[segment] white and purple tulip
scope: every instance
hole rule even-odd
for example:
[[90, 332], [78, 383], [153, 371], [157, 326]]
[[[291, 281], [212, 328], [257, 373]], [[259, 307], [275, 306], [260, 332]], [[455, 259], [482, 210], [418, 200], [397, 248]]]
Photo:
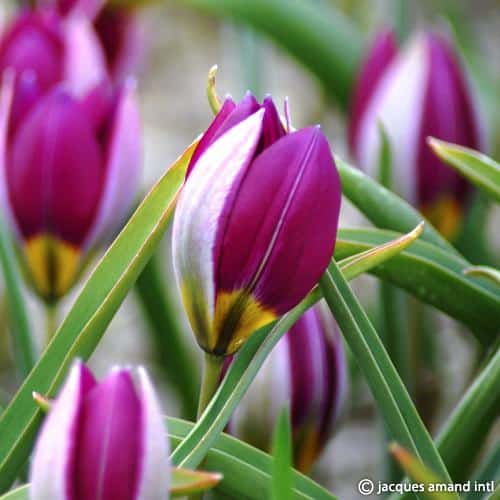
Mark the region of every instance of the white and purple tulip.
[[104, 380], [98, 383], [82, 362], [75, 362], [64, 385], [44, 422], [35, 445], [30, 472], [30, 500], [159, 500], [168, 498], [170, 479], [169, 449], [165, 426], [153, 388], [145, 371], [139, 368], [136, 385], [129, 369], [113, 369]]
[[261, 105], [250, 93], [237, 105], [229, 97], [201, 140], [190, 162], [186, 181], [178, 202], [173, 226], [173, 255], [176, 277], [190, 322], [199, 344], [207, 352], [219, 356], [234, 353], [252, 332], [283, 314], [300, 302], [318, 281], [331, 259], [335, 245], [340, 206], [341, 192], [339, 177], [326, 139], [318, 127], [309, 127], [290, 133], [283, 126], [273, 101], [268, 96]]
[[340, 332], [331, 314], [319, 304], [306, 312], [278, 343], [267, 359], [233, 415], [229, 429], [235, 436], [266, 451], [270, 451], [274, 425], [283, 407], [290, 403], [293, 440], [294, 464], [300, 471], [308, 472], [321, 453], [331, 436], [345, 397], [347, 381], [347, 368], [344, 349]]
[[115, 5], [104, 0], [39, 0], [39, 6], [47, 8], [54, 8], [63, 16], [69, 18], [77, 16], [86, 16], [92, 23], [104, 51], [108, 72], [115, 81], [120, 81], [135, 73], [144, 55], [145, 35], [138, 13], [138, 9], [127, 5]]
[[17, 237], [29, 277], [39, 295], [47, 301], [54, 301], [66, 293], [76, 280], [91, 251], [114, 235], [128, 213], [134, 200], [139, 181], [141, 157], [140, 122], [133, 83], [129, 82], [116, 88], [104, 81], [81, 97], [75, 97], [63, 84], [43, 93], [37, 82], [26, 73], [19, 78], [16, 86], [10, 76], [5, 77], [0, 98], [0, 205]]
[[349, 145], [358, 166], [373, 176], [377, 175], [380, 141], [379, 123], [383, 125], [389, 139], [393, 162], [393, 187], [406, 199], [424, 213], [437, 228], [447, 237], [452, 238], [456, 233], [471, 187], [463, 177], [439, 160], [427, 144], [427, 137], [431, 136], [475, 149], [481, 149], [482, 143], [476, 103], [463, 68], [451, 45], [440, 35], [430, 32], [417, 34], [404, 49], [399, 50], [394, 34], [389, 31], [382, 31], [377, 36], [361, 67], [353, 99], [349, 131]]

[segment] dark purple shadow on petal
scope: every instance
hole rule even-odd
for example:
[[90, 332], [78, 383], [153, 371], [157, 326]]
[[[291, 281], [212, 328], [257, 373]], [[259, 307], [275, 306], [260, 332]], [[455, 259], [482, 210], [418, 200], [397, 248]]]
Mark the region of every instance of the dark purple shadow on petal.
[[138, 486], [142, 443], [140, 442], [141, 416], [141, 405], [136, 393], [130, 374], [123, 370], [116, 370], [89, 392], [82, 408], [82, 419], [77, 454], [75, 500], [135, 500]]
[[262, 106], [265, 110], [263, 121], [263, 128], [261, 141], [257, 149], [257, 154], [258, 154], [270, 146], [286, 134], [286, 132], [282, 124], [279, 114], [271, 97], [267, 96], [264, 100]]
[[83, 241], [94, 219], [103, 181], [103, 159], [91, 124], [78, 102], [61, 90], [56, 90], [39, 102], [19, 128], [13, 143], [7, 164], [7, 176], [10, 200], [18, 223], [24, 236], [28, 237], [47, 231], [71, 243], [78, 245]]
[[370, 49], [361, 65], [355, 86], [351, 103], [350, 116], [348, 128], [348, 141], [351, 152], [355, 157], [358, 146], [358, 142], [360, 127], [363, 117], [378, 84], [386, 69], [395, 57], [398, 51], [396, 38], [391, 30], [386, 29], [379, 32], [373, 41]]
[[458, 173], [438, 159], [426, 142], [428, 135], [475, 149], [479, 148], [479, 127], [475, 120], [470, 91], [468, 90], [462, 68], [448, 42], [438, 35], [429, 33], [426, 40], [430, 67], [424, 104], [423, 117], [419, 134], [418, 151], [417, 155], [418, 197], [419, 204], [425, 204], [433, 201], [442, 194], [451, 194], [457, 201], [464, 202], [471, 188], [470, 184]]

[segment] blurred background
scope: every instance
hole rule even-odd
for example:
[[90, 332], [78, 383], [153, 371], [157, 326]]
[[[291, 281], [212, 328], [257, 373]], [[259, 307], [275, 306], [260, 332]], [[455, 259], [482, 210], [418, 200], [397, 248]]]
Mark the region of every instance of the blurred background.
[[[212, 118], [205, 91], [208, 70], [214, 64], [218, 64], [217, 87], [219, 95], [230, 94], [238, 100], [250, 88], [259, 99], [270, 92], [278, 106], [288, 96], [293, 123], [299, 126], [320, 123], [337, 154], [348, 159], [345, 109], [306, 67], [295, 59], [284, 46], [250, 26], [203, 7], [211, 2], [169, 1], [144, 4], [139, 13], [144, 50], [138, 81], [144, 127], [144, 163], [142, 191], [146, 192], [190, 142], [207, 127]], [[497, 0], [469, 2], [456, 0], [405, 2], [390, 0], [363, 1], [301, 0], [312, 4], [326, 18], [332, 18], [332, 30], [341, 28], [357, 36], [356, 47], [345, 47], [346, 57], [361, 56], [369, 40], [383, 26], [393, 26], [409, 32], [431, 25], [455, 37], [474, 72], [475, 90], [481, 94], [487, 124], [489, 153], [498, 160], [498, 138], [500, 63], [500, 8]], [[342, 417], [335, 434], [313, 472], [314, 477], [341, 498], [354, 499], [359, 498], [354, 486], [361, 477], [383, 478], [384, 449], [381, 428], [371, 395], [353, 366], [350, 387]], [[99, 376], [104, 374], [111, 364], [144, 364], [150, 371], [162, 394], [165, 411], [171, 415], [181, 415], [182, 407], [164, 374], [161, 353], [169, 347], [169, 331], [151, 333], [135, 294], [130, 294], [89, 362]], [[464, 327], [433, 311], [432, 369], [422, 377], [429, 392], [429, 426], [435, 432], [463, 392], [476, 369], [477, 347]], [[1, 334], [0, 365], [0, 386], [10, 394], [17, 388], [7, 331]], [[375, 279], [363, 277], [352, 284], [372, 316], [377, 321], [377, 287]], [[183, 338], [190, 349], [193, 384], [197, 384], [200, 351], [195, 344], [181, 306], [178, 302], [173, 310], [183, 326]], [[500, 253], [500, 212], [492, 208], [482, 220], [491, 251], [497, 257]], [[169, 237], [157, 257], [162, 282], [176, 302], [177, 293], [170, 266]], [[368, 224], [348, 202], [343, 201], [341, 227], [354, 227]], [[43, 311], [37, 299], [29, 297], [31, 322], [40, 332], [39, 345], [43, 336]], [[79, 284], [64, 300], [59, 315], [63, 316], [78, 293]], [[14, 5], [4, 0], [0, 8], [1, 17], [5, 23]], [[500, 437], [500, 422], [489, 438], [492, 446]], [[348, 64], [356, 67], [361, 60], [351, 60]]]

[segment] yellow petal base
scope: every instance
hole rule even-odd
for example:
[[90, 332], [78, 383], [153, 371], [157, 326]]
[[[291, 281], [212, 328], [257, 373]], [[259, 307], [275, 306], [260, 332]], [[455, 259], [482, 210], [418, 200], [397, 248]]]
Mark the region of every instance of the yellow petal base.
[[453, 240], [457, 235], [462, 218], [462, 207], [452, 196], [446, 195], [433, 202], [423, 206], [421, 210], [423, 214], [446, 239]]
[[50, 235], [38, 235], [26, 241], [24, 248], [24, 254], [30, 277], [32, 280], [38, 293], [46, 300], [54, 300], [65, 294], [71, 287], [76, 279], [80, 269], [81, 263], [81, 253], [79, 249], [72, 245]]
[[242, 291], [235, 291], [227, 292], [223, 291], [218, 293], [216, 302], [215, 313], [212, 330], [213, 334], [209, 341], [209, 347], [215, 350], [220, 341], [220, 334], [226, 326], [228, 321], [234, 323], [234, 328], [232, 332], [227, 346], [225, 349], [225, 355], [230, 355], [237, 351], [253, 332], [271, 322], [275, 320], [277, 316], [273, 311], [265, 307], [251, 296]]

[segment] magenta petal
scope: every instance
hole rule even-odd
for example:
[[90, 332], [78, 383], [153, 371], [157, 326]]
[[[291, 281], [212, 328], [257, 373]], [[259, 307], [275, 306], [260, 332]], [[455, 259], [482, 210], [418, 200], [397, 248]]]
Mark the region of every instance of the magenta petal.
[[232, 99], [228, 96], [225, 100], [220, 110], [200, 140], [194, 152], [187, 170], [187, 175], [188, 177], [196, 162], [202, 154], [214, 140], [214, 136], [230, 114], [235, 109], [236, 105]]
[[8, 190], [7, 173], [7, 153], [8, 133], [9, 121], [13, 96], [14, 80], [14, 74], [5, 73], [3, 77], [0, 92], [0, 212], [16, 237], [20, 237], [20, 229], [14, 216], [14, 210], [10, 201]]
[[463, 202], [471, 188], [470, 184], [457, 172], [440, 161], [427, 144], [426, 139], [431, 136], [478, 150], [480, 146], [479, 128], [473, 108], [471, 92], [468, 88], [459, 63], [448, 44], [444, 39], [434, 34], [428, 34], [426, 39], [428, 55], [430, 59], [430, 66], [424, 103], [423, 118], [421, 123], [417, 161], [418, 191], [418, 200], [422, 205], [434, 201], [439, 195], [448, 194]]
[[219, 247], [216, 285], [218, 290], [230, 290], [252, 287], [253, 295], [263, 304], [279, 314], [284, 313], [299, 302], [310, 290], [319, 279], [331, 259], [334, 247], [340, 206], [340, 183], [326, 139], [318, 128], [312, 127], [288, 135], [279, 140], [257, 157], [248, 170], [234, 202], [227, 203], [221, 216], [229, 219], [224, 232], [219, 234], [215, 250]]
[[0, 74], [9, 68], [14, 69], [17, 75], [27, 71], [33, 72], [36, 76], [40, 86], [44, 90], [48, 89], [59, 81], [62, 75], [63, 42], [58, 27], [59, 20], [53, 16], [40, 13], [33, 13], [29, 12], [18, 17], [3, 36], [0, 42]]
[[350, 121], [348, 132], [348, 139], [350, 148], [353, 153], [357, 152], [360, 128], [363, 116], [369, 105], [371, 99], [379, 82], [385, 71], [397, 54], [398, 51], [396, 38], [391, 30], [381, 30], [377, 35], [371, 46], [369, 51], [361, 65], [361, 69], [358, 76], [351, 105]]
[[84, 401], [81, 412], [82, 427], [79, 434], [75, 472], [75, 500], [135, 500], [138, 488], [138, 481], [141, 456], [141, 405], [136, 393], [130, 374], [124, 370], [115, 370], [88, 393]]
[[35, 446], [30, 471], [30, 499], [35, 500], [43, 500], [50, 499], [59, 500], [74, 499], [73, 485], [75, 461], [80, 421], [82, 410], [83, 400], [96, 383], [90, 371], [80, 362], [76, 362], [73, 366], [66, 381], [42, 427]]
[[82, 16], [70, 16], [64, 23], [65, 54], [64, 55], [64, 85], [70, 90], [73, 95], [82, 96], [86, 94], [94, 87], [108, 77], [104, 53], [101, 45], [92, 25], [88, 19]]
[[139, 183], [141, 160], [141, 130], [139, 112], [135, 94], [135, 82], [129, 80], [120, 90], [116, 107], [110, 126], [107, 148], [104, 178], [104, 187], [100, 199], [94, 225], [85, 242], [85, 246], [90, 247], [96, 241], [103, 238], [106, 234], [112, 236], [124, 220], [134, 201]]
[[261, 143], [259, 146], [259, 150], [264, 150], [286, 134], [286, 132], [281, 121], [280, 117], [272, 98], [269, 96], [264, 99], [262, 106], [265, 110], [263, 122], [263, 127]]
[[103, 180], [103, 161], [90, 124], [77, 102], [63, 92], [56, 91], [45, 98], [36, 106], [21, 126], [15, 138], [7, 167], [7, 176], [10, 198], [16, 218], [24, 236], [29, 237], [42, 232], [49, 232], [69, 242], [80, 244], [86, 236], [94, 220]]

